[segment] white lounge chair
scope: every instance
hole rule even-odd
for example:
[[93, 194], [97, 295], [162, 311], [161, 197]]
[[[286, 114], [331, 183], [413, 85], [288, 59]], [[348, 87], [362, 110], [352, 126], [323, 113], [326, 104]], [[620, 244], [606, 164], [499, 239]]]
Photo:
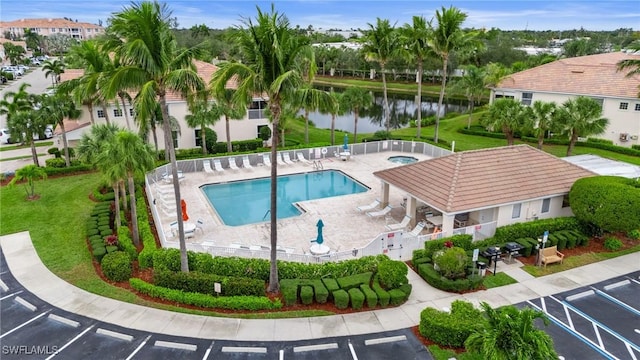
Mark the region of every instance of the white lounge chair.
[[248, 156], [244, 156], [242, 159], [243, 167], [247, 169], [248, 169], [252, 168], [252, 164], [251, 166], [249, 158]]
[[264, 165], [270, 167], [271, 165], [270, 155], [268, 154], [263, 154], [263, 161]]
[[411, 231], [407, 233], [409, 235], [415, 237], [419, 236], [422, 231], [425, 227], [426, 224], [423, 222], [419, 222]]
[[283, 159], [281, 154], [279, 152], [277, 155], [277, 161], [278, 165], [288, 165]]
[[222, 172], [224, 171], [224, 168], [223, 168], [221, 163], [219, 159], [214, 159], [213, 162], [215, 171]]
[[384, 216], [388, 214], [392, 209], [393, 208], [389, 205], [387, 205], [384, 209], [377, 211], [372, 212], [368, 212], [366, 213], [369, 217], [374, 218], [376, 218]]
[[204, 160], [203, 163], [204, 171], [207, 173], [214, 173], [214, 171], [211, 167], [211, 164], [209, 160]]
[[229, 163], [229, 168], [234, 171], [239, 170], [239, 167], [237, 166], [236, 159], [232, 157], [228, 159]]
[[375, 201], [370, 204], [366, 205], [358, 206], [357, 209], [358, 211], [363, 212], [371, 211], [372, 210], [377, 209], [380, 204], [380, 201], [376, 199]]
[[386, 228], [391, 231], [400, 230], [406, 228], [411, 220], [411, 217], [405, 215], [403, 219], [400, 223], [390, 224], [386, 225]]
[[282, 154], [283, 160], [286, 164], [292, 165], [295, 163], [291, 160], [290, 155], [290, 153], [288, 152], [286, 152]]
[[199, 218], [196, 222], [196, 226], [195, 231], [197, 231], [204, 232], [203, 225], [204, 227], [204, 222], [203, 220]]
[[306, 164], [311, 164], [311, 162], [304, 157], [303, 153], [299, 152], [297, 153], [296, 154], [297, 158], [299, 162]]

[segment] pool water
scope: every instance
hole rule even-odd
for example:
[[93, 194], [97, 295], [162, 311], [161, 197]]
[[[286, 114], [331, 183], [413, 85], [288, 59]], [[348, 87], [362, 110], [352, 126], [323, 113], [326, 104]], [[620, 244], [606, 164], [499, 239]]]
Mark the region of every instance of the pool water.
[[389, 157], [388, 160], [395, 163], [405, 164], [409, 164], [417, 162], [418, 160], [417, 158], [409, 156], [391, 156], [393, 157]]
[[[224, 223], [230, 226], [237, 226], [268, 221], [270, 217], [270, 178], [263, 178], [216, 184], [204, 185], [201, 189]], [[301, 201], [332, 197], [366, 192], [368, 188], [340, 171], [336, 170], [325, 170], [298, 174], [279, 176], [277, 188], [278, 193], [277, 214], [278, 219], [283, 219], [298, 216], [303, 212], [295, 204]]]

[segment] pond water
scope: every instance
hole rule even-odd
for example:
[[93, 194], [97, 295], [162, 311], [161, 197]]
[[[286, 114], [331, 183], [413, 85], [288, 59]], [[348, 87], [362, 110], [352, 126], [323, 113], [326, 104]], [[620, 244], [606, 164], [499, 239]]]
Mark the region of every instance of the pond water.
[[[416, 96], [404, 94], [389, 93], [388, 97], [390, 117], [390, 130], [408, 127], [411, 120], [415, 120], [417, 116]], [[358, 134], [369, 133], [373, 133], [379, 130], [385, 130], [385, 125], [383, 117], [383, 97], [382, 93], [374, 93], [374, 105], [369, 109], [360, 113], [358, 121]], [[447, 113], [452, 112], [464, 113], [467, 109], [468, 103], [466, 100], [445, 100], [441, 110], [441, 117]], [[335, 129], [354, 133], [354, 118], [353, 113], [349, 113], [336, 117]], [[317, 111], [309, 113], [309, 119], [314, 123], [317, 128], [329, 129], [331, 126], [331, 115], [321, 113]], [[423, 96], [422, 103], [422, 117], [423, 119], [436, 113], [438, 100], [439, 99]], [[340, 89], [334, 88], [335, 91], [343, 91]]]

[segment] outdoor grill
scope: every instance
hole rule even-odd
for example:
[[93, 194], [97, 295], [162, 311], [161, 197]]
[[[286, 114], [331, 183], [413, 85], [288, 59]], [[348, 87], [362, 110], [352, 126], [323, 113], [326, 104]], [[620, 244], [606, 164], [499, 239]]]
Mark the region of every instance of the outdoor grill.
[[500, 247], [496, 246], [489, 246], [482, 254], [483, 256], [490, 259], [492, 261], [496, 258], [500, 256], [502, 252], [501, 251]]
[[510, 243], [505, 244], [505, 248], [508, 252], [508, 258], [506, 262], [508, 263], [512, 263], [513, 261], [513, 257], [516, 257], [521, 256], [520, 252], [524, 247], [521, 245], [517, 243], [513, 242], [508, 242]]

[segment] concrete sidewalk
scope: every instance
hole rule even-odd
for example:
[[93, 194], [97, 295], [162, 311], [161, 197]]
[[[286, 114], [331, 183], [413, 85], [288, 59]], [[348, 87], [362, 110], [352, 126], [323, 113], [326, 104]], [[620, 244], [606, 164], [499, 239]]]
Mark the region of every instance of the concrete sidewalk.
[[410, 270], [409, 279], [414, 288], [408, 302], [399, 307], [351, 314], [320, 317], [288, 319], [240, 319], [211, 317], [185, 314], [144, 307], [91, 294], [64, 281], [53, 274], [43, 264], [34, 249], [28, 231], [0, 237], [0, 242], [7, 264], [13, 275], [24, 287], [44, 301], [62, 309], [101, 321], [143, 331], [198, 338], [249, 341], [287, 341], [364, 334], [407, 328], [418, 325], [420, 312], [426, 307], [448, 308], [453, 300], [462, 299], [477, 304], [484, 301], [493, 306], [512, 304], [580, 287], [632, 272], [640, 269], [640, 253], [635, 253], [539, 278], [535, 278], [516, 267], [500, 269], [521, 282], [515, 284], [462, 295], [452, 294], [432, 288]]

